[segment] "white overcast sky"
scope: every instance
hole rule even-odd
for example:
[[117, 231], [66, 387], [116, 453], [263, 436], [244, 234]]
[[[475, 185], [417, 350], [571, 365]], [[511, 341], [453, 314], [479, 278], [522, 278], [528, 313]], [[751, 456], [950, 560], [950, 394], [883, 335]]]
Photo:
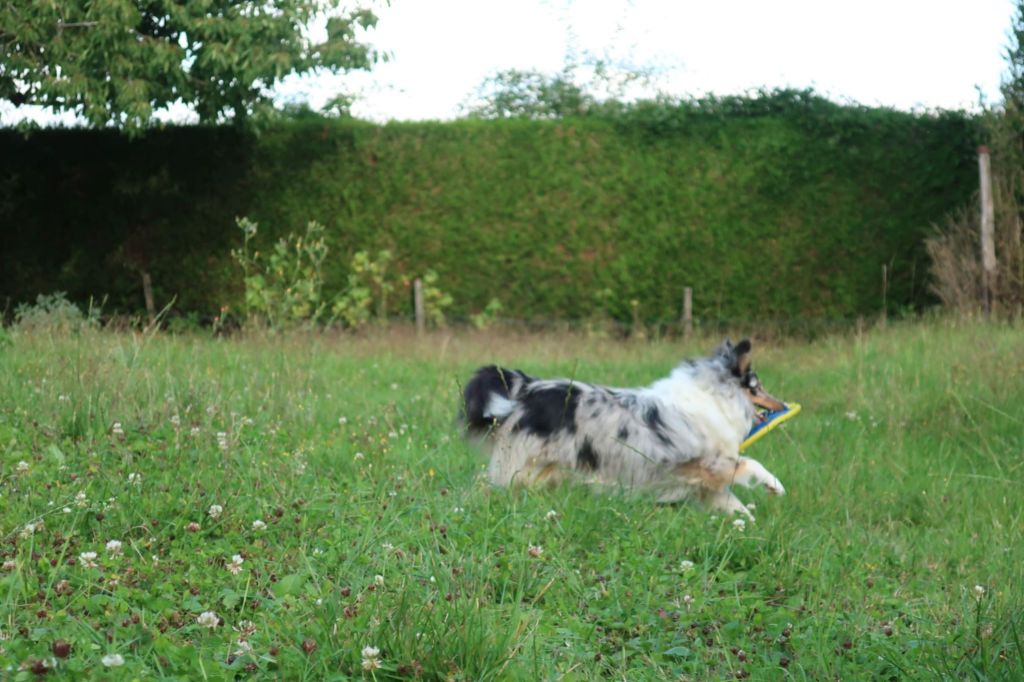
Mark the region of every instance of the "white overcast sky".
[[280, 89], [284, 96], [306, 99], [315, 107], [346, 86], [361, 95], [352, 113], [368, 119], [444, 119], [456, 116], [472, 91], [490, 74], [510, 68], [556, 73], [572, 59], [601, 58], [612, 63], [656, 71], [648, 95], [657, 89], [671, 95], [736, 94], [762, 87], [810, 87], [837, 100], [902, 108], [976, 108], [979, 88], [989, 101], [997, 101], [1015, 3], [1011, 0], [537, 0], [392, 0], [390, 5], [376, 8], [381, 22], [367, 37], [378, 48], [391, 54], [391, 60], [370, 73], [289, 82]]
[[[501, 70], [514, 69], [558, 73], [567, 63], [601, 59], [624, 68], [651, 72], [649, 88], [628, 93], [639, 97], [660, 91], [675, 96], [738, 94], [761, 87], [810, 87], [836, 100], [909, 109], [976, 108], [980, 90], [990, 103], [998, 100], [999, 79], [1006, 71], [1004, 56], [1015, 5], [1013, 0], [516, 0], [393, 0], [375, 5], [380, 24], [364, 38], [390, 57], [369, 73], [289, 79], [278, 88], [280, 100], [308, 101], [315, 109], [341, 91], [356, 93], [355, 116], [377, 121], [443, 119], [459, 116], [474, 89], [487, 77]], [[12, 121], [10, 110], [2, 111], [4, 123]], [[53, 120], [32, 114], [38, 120]]]

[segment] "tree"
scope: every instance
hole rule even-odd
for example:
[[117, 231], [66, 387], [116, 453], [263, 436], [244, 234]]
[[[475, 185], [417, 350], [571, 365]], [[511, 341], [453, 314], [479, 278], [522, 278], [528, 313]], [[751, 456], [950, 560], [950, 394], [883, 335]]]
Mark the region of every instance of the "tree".
[[[378, 54], [357, 40], [357, 30], [374, 27], [377, 17], [368, 9], [357, 9], [332, 15], [342, 0], [69, 0], [65, 2], [12, 1], [0, 3], [0, 97], [18, 106], [29, 104], [78, 113], [93, 126], [112, 125], [134, 131], [146, 125], [156, 111], [179, 101], [193, 108], [203, 122], [233, 121], [240, 124], [270, 108], [270, 89], [288, 74], [327, 70], [370, 69]], [[306, 33], [309, 23], [327, 16], [327, 40], [315, 44]]]
[[571, 70], [567, 67], [562, 73], [551, 76], [536, 71], [506, 70], [486, 79], [477, 89], [476, 95], [477, 103], [469, 107], [469, 114], [474, 117], [487, 118], [558, 118], [585, 114], [594, 103], [594, 99], [580, 86], [574, 82]]

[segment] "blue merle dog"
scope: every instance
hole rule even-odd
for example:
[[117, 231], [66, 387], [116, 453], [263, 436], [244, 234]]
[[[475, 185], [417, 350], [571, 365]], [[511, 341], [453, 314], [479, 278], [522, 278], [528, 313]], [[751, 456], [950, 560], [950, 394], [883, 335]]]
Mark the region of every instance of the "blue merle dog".
[[751, 342], [745, 339], [734, 346], [728, 339], [708, 357], [684, 361], [666, 377], [645, 388], [617, 389], [565, 379], [538, 380], [518, 370], [489, 366], [478, 369], [464, 389], [464, 408], [460, 416], [469, 436], [482, 441], [490, 454], [489, 477], [493, 485], [535, 484], [576, 475], [593, 482], [655, 491], [662, 503], [694, 499], [717, 509], [751, 515], [729, 488], [733, 483], [749, 487], [762, 483], [772, 494], [784, 495], [783, 484], [757, 461], [739, 455], [739, 446], [758, 419], [755, 404], [771, 410], [783, 409], [783, 404], [765, 392], [750, 365]]

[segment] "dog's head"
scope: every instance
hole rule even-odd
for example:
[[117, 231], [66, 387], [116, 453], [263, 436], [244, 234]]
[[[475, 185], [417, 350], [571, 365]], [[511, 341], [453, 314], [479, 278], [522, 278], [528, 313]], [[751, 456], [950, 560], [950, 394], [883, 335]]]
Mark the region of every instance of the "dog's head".
[[785, 409], [785, 405], [765, 391], [760, 381], [751, 366], [751, 355], [752, 345], [749, 339], [744, 339], [734, 346], [730, 340], [726, 339], [715, 351], [715, 355], [720, 358], [733, 377], [738, 381], [740, 387], [746, 394], [753, 404], [767, 409], [771, 411], [777, 411]]

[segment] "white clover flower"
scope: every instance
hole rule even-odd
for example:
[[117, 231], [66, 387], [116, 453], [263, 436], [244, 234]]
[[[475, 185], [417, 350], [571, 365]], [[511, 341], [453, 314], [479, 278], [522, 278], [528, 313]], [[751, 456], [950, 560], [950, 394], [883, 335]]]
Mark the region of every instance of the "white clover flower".
[[378, 587], [383, 587], [385, 583], [385, 579], [383, 575], [377, 574], [374, 578], [374, 584]]
[[974, 594], [977, 599], [981, 599], [986, 594], [986, 590], [984, 586], [980, 585], [975, 585], [973, 589]]
[[253, 521], [252, 526], [253, 531], [261, 531], [265, 529], [267, 525], [263, 520], [259, 519]]
[[217, 432], [216, 437], [219, 448], [223, 451], [227, 450], [229, 445], [227, 433], [223, 432]]
[[219, 622], [219, 617], [214, 611], [204, 611], [197, 618], [197, 623], [202, 626], [212, 629], [218, 626]]
[[15, 570], [17, 565], [15, 560], [9, 560], [4, 561], [2, 568], [5, 571], [11, 571]]
[[542, 546], [536, 545], [529, 545], [528, 549], [528, 553], [531, 557], [538, 558], [542, 555], [543, 551]]
[[85, 508], [88, 504], [87, 494], [83, 491], [76, 494], [75, 501], [76, 506], [80, 508]]
[[748, 503], [747, 505], [746, 503], [746, 508], [751, 511], [755, 511], [756, 509], [756, 504], [752, 503]]
[[559, 515], [556, 511], [552, 509], [547, 512], [545, 516], [546, 520], [553, 521], [557, 519]]
[[16, 468], [17, 473], [25, 473], [29, 471], [29, 463], [23, 460], [22, 460], [17, 463]]
[[120, 422], [114, 422], [112, 428], [112, 434], [116, 436], [123, 436], [124, 432], [122, 426]]
[[63, 394], [59, 394], [58, 397], [58, 402], [69, 402], [71, 398], [67, 395]]
[[122, 542], [117, 540], [111, 540], [106, 543], [106, 548], [108, 552], [111, 556], [117, 556], [122, 554]]
[[118, 667], [124, 665], [124, 658], [119, 654], [109, 654], [102, 657], [101, 660], [102, 664], [106, 667]]
[[858, 414], [854, 411], [849, 411], [845, 413], [845, 415], [848, 420], [854, 421], [858, 419]]
[[209, 507], [208, 514], [211, 518], [215, 519], [219, 518], [223, 511], [223, 506], [216, 504], [214, 504]]
[[198, 427], [191, 427], [190, 432], [190, 436], [193, 437], [197, 437], [200, 433], [200, 428]]
[[339, 426], [345, 426], [348, 422], [348, 421], [347, 417], [343, 416], [338, 418], [338, 422]]
[[680, 569], [685, 572], [687, 572], [693, 569], [695, 564], [689, 560], [682, 560], [680, 563]]
[[91, 551], [80, 553], [79, 558], [81, 565], [85, 568], [96, 568], [97, 566], [96, 560], [97, 556], [96, 552]]
[[361, 452], [356, 452], [352, 459], [355, 461], [359, 461], [364, 459], [365, 455]]
[[231, 562], [226, 565], [227, 570], [234, 575], [238, 575], [240, 573], [244, 559], [241, 555], [235, 553], [232, 557]]
[[378, 648], [370, 646], [367, 646], [362, 649], [362, 667], [364, 671], [370, 671], [380, 668], [380, 663], [379, 658], [380, 652]]
[[323, 549], [318, 547], [313, 549], [312, 554], [313, 556], [317, 557], [321, 556], [325, 553]]
[[245, 416], [243, 416], [240, 422], [242, 426], [251, 426], [255, 423], [253, 419], [249, 417]]
[[244, 619], [239, 621], [237, 626], [232, 629], [239, 633], [239, 638], [243, 640], [247, 639], [257, 631], [257, 626], [250, 620]]
[[743, 518], [736, 518], [732, 523], [733, 527], [737, 530], [741, 532], [745, 530], [746, 522]]
[[65, 506], [62, 510], [63, 513], [68, 514], [72, 513], [72, 509], [69, 507]]
[[463, 507], [457, 506], [453, 508], [453, 513], [456, 514], [463, 514], [465, 511]]
[[36, 532], [37, 528], [36, 524], [32, 523], [27, 523], [20, 531], [18, 536], [22, 539], [26, 539], [33, 535]]
[[129, 484], [140, 485], [142, 478], [141, 474], [136, 472], [128, 474], [128, 480]]
[[181, 423], [181, 420], [179, 415], [175, 414], [170, 419], [171, 424], [176, 428], [180, 427]]
[[688, 607], [693, 604], [694, 598], [689, 594], [687, 594], [683, 596], [683, 603]]
[[253, 653], [253, 647], [246, 639], [239, 639], [236, 645], [236, 649], [233, 653], [234, 656], [239, 657], [249, 655]]
[[386, 542], [381, 544], [382, 549], [389, 552], [394, 550], [394, 546], [391, 542]]

